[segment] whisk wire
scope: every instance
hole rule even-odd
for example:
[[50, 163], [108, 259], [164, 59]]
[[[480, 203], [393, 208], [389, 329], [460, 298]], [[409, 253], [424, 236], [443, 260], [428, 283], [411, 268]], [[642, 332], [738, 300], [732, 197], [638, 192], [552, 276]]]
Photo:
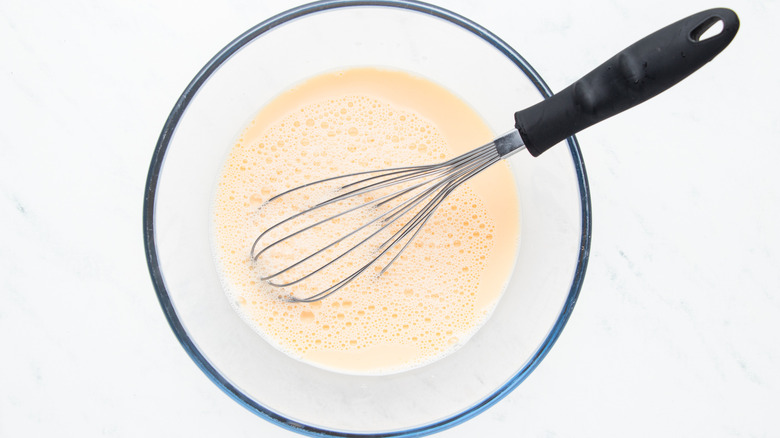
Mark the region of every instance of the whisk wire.
[[447, 182], [448, 186], [434, 197], [415, 217], [393, 236], [382, 244], [380, 248], [385, 247], [392, 239], [391, 247], [402, 240], [410, 231], [415, 230], [413, 235], [410, 238], [388, 264], [380, 271], [379, 275], [382, 275], [400, 256], [406, 248], [433, 215], [439, 206], [454, 189], [458, 187], [461, 183], [475, 175], [499, 160], [501, 158], [497, 155], [494, 157], [490, 157], [484, 161], [471, 173], [463, 175], [456, 180]]
[[[271, 286], [282, 288], [295, 285], [321, 272], [379, 235], [399, 220], [411, 214], [411, 218], [374, 249], [372, 258], [353, 272], [330, 285], [323, 290], [307, 297], [298, 297], [291, 293], [282, 294], [282, 298], [292, 302], [312, 302], [320, 300], [338, 291], [379, 261], [392, 249], [402, 245], [385, 266], [379, 271], [378, 276], [384, 274], [412, 242], [448, 196], [464, 182], [501, 159], [494, 143], [490, 143], [438, 164], [400, 167], [380, 170], [359, 172], [322, 179], [288, 190], [271, 198], [264, 205], [297, 191], [317, 185], [342, 179], [360, 177], [357, 181], [349, 182], [336, 188], [334, 196], [296, 213], [269, 227], [255, 239], [250, 252], [252, 260], [256, 261], [271, 248], [314, 228], [361, 209], [371, 209], [379, 211], [375, 217], [371, 217], [355, 229], [273, 273], [260, 277]], [[349, 200], [365, 195], [365, 201], [319, 220], [292, 232], [264, 246], [259, 246], [261, 241], [269, 232], [305, 215], [313, 215], [324, 207]], [[378, 228], [344, 251], [315, 268], [288, 281], [274, 282], [278, 277], [309, 261], [363, 230], [377, 224]], [[387, 194], [379, 193], [379, 197], [372, 199], [372, 193], [396, 186], [401, 186]], [[396, 201], [400, 202], [385, 211], [378, 210], [382, 207]]]
[[[302, 233], [332, 220], [373, 204], [378, 207], [387, 202], [405, 194], [415, 189], [430, 183], [433, 180], [428, 180], [411, 187], [400, 190], [371, 201], [361, 204], [338, 213], [296, 231], [266, 246], [255, 255], [255, 248], [262, 238], [275, 228], [322, 207], [338, 202], [332, 199], [316, 205], [307, 210], [302, 211], [289, 217], [267, 229], [262, 233], [258, 237], [253, 244], [250, 252], [255, 261], [265, 252], [271, 248], [289, 239]], [[359, 195], [355, 194], [353, 197]]]
[[[469, 174], [473, 167], [467, 167], [459, 170], [438, 183], [433, 189], [438, 189], [442, 188], [446, 190], [446, 188], [455, 182], [455, 185], [459, 185], [461, 181], [459, 178], [463, 175]], [[419, 212], [412, 220], [405, 225], [399, 232], [404, 231], [404, 229], [411, 227], [416, 224], [419, 218], [429, 213], [431, 214], [434, 212], [429, 212], [427, 207]], [[478, 161], [472, 165], [475, 167], [482, 163], [482, 161]], [[447, 191], [445, 196], [440, 199], [442, 200], [451, 192]], [[434, 201], [438, 199], [438, 197], [433, 199]], [[394, 235], [388, 241], [393, 239]], [[384, 246], [386, 244], [382, 244], [380, 247]]]
[[[327, 263], [321, 266], [312, 272], [307, 274], [295, 281], [283, 284], [269, 282], [272, 286], [281, 287], [290, 286], [310, 277], [339, 260], [369, 240], [389, 226], [399, 218], [402, 217], [428, 196], [427, 193], [433, 192], [432, 187], [414, 198], [420, 200], [410, 205], [406, 202], [399, 205], [379, 216], [365, 223], [353, 231], [291, 265], [284, 269], [273, 274], [261, 278], [261, 280], [269, 280], [290, 270], [332, 247], [351, 236], [377, 222], [389, 215], [395, 216], [392, 220], [386, 219], [386, 223], [380, 228], [366, 238], [342, 253]], [[274, 245], [295, 235], [312, 228], [335, 217], [331, 217], [301, 230], [275, 242], [262, 250], [258, 256]], [[353, 209], [361, 208], [368, 204], [364, 204]], [[422, 183], [414, 187], [422, 186], [428, 183]], [[402, 210], [399, 215], [397, 210]], [[411, 188], [403, 191], [408, 192]]]

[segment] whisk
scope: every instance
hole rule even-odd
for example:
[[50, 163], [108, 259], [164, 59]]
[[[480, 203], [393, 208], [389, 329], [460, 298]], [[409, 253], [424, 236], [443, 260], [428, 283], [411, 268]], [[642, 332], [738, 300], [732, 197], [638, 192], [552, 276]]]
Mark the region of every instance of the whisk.
[[[265, 205], [296, 196], [300, 199], [318, 199], [308, 192], [327, 185], [330, 195], [270, 226], [257, 237], [251, 247], [250, 256], [255, 261], [276, 248], [323, 226], [351, 215], [360, 217], [359, 225], [300, 257], [260, 275], [260, 279], [273, 287], [284, 288], [307, 281], [351, 256], [358, 259], [357, 267], [347, 275], [329, 280], [323, 289], [304, 297], [284, 293], [279, 296], [292, 302], [313, 302], [325, 298], [341, 289], [383, 259], [390, 259], [377, 273], [381, 276], [403, 253], [449, 195], [462, 184], [497, 162], [525, 149], [535, 157], [575, 133], [649, 99], [674, 85], [711, 60], [731, 42], [740, 26], [737, 15], [729, 9], [715, 8], [692, 15], [655, 32], [625, 49], [562, 91], [535, 105], [515, 113], [515, 128], [489, 143], [441, 163], [365, 171], [332, 177], [308, 183], [276, 195], [268, 200]], [[718, 34], [703, 38], [704, 33], [719, 21], [724, 25]]]

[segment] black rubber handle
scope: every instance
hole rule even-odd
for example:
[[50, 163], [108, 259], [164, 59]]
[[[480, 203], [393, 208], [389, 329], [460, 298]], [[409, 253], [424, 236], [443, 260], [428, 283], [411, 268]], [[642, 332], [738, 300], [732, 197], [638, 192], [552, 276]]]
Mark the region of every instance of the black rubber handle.
[[[625, 49], [562, 91], [539, 103], [515, 114], [516, 127], [531, 155], [537, 156], [564, 139], [590, 126], [649, 99], [674, 85], [710, 61], [732, 41], [739, 27], [739, 19], [731, 9], [717, 8], [695, 14], [668, 26], [648, 36]], [[700, 41], [702, 34], [718, 21], [723, 21], [723, 29], [716, 35]]]

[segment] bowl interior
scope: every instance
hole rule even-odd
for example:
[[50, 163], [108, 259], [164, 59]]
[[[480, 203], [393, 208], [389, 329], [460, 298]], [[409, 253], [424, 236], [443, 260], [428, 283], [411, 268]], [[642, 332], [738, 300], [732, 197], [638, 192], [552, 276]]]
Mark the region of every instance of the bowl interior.
[[575, 300], [584, 271], [589, 243], [589, 221], [587, 184], [576, 143], [558, 145], [537, 159], [523, 152], [509, 159], [517, 184], [521, 207], [520, 250], [510, 284], [490, 320], [460, 350], [430, 365], [390, 376], [353, 376], [329, 372], [292, 359], [269, 345], [244, 323], [228, 303], [219, 280], [210, 245], [211, 205], [221, 164], [240, 131], [264, 104], [296, 83], [320, 73], [358, 66], [387, 67], [425, 77], [451, 90], [480, 113], [497, 135], [513, 128], [513, 112], [541, 100], [541, 84], [521, 58], [487, 32], [482, 38], [467, 27], [475, 25], [446, 11], [423, 4], [382, 2], [385, 6], [316, 8], [309, 5], [276, 17], [256, 27], [232, 43], [200, 72], [175, 108], [158, 145], [147, 188], [146, 235], [150, 269], [163, 307], [180, 341], [205, 373], [236, 400], [265, 418], [306, 434], [328, 434], [333, 432], [405, 434], [431, 432], [475, 415], [513, 389], [539, 362], [559, 334]]

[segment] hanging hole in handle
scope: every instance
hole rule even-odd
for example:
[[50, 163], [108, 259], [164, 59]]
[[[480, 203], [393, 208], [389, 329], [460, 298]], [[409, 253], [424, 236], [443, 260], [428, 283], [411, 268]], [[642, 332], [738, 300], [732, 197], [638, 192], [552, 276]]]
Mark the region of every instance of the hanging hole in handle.
[[724, 23], [720, 17], [710, 17], [692, 30], [689, 35], [690, 39], [694, 42], [701, 42], [719, 35], [723, 31]]

